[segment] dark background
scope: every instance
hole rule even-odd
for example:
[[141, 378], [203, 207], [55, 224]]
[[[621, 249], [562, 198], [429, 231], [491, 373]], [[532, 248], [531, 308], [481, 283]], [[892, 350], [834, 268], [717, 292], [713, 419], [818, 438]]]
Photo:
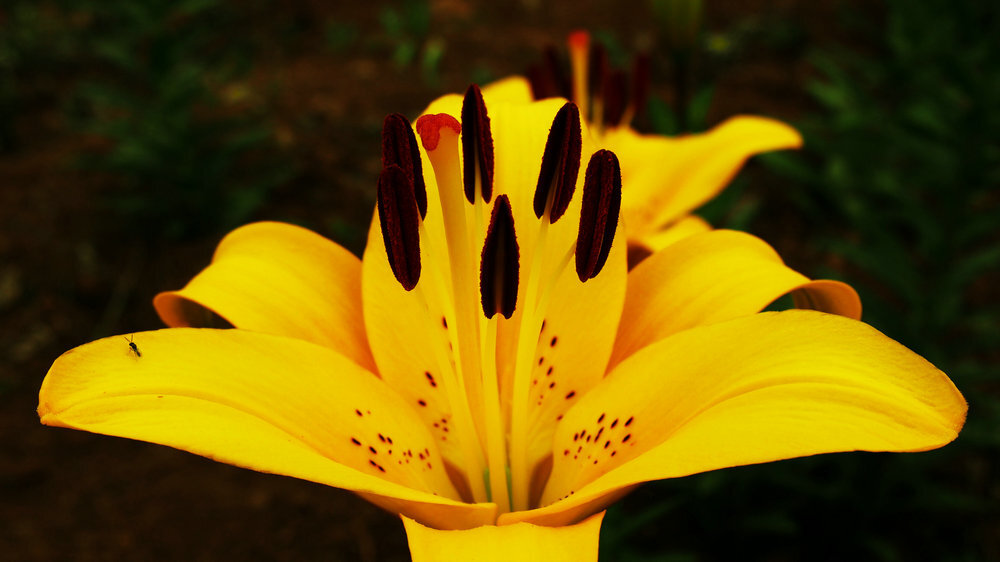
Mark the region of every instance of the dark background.
[[806, 150], [756, 158], [722, 196], [700, 211], [716, 225], [749, 230], [774, 245], [790, 265], [810, 276], [843, 278], [863, 293], [866, 320], [933, 361], [951, 375], [970, 402], [969, 422], [957, 442], [939, 451], [915, 455], [831, 455], [728, 470], [644, 486], [609, 511], [602, 533], [602, 560], [1000, 560], [1000, 401], [998, 297], [1000, 152], [996, 100], [1000, 85], [998, 10], [993, 2], [882, 2], [707, 1], [701, 18], [685, 22], [665, 17], [665, 0], [646, 3], [436, 0], [350, 2], [191, 0], [184, 1], [12, 0], [0, 8], [0, 552], [9, 560], [310, 560], [393, 560], [409, 558], [400, 521], [342, 490], [234, 468], [168, 448], [40, 426], [35, 411], [39, 384], [55, 356], [94, 338], [161, 327], [150, 302], [158, 291], [178, 288], [209, 262], [215, 244], [231, 227], [262, 218], [306, 225], [360, 253], [374, 200], [381, 120], [390, 111], [414, 116], [436, 96], [526, 70], [547, 44], [560, 45], [571, 29], [591, 29], [620, 65], [641, 48], [652, 53], [653, 95], [636, 128], [667, 134], [703, 130], [738, 112], [767, 115], [794, 123], [806, 135]]

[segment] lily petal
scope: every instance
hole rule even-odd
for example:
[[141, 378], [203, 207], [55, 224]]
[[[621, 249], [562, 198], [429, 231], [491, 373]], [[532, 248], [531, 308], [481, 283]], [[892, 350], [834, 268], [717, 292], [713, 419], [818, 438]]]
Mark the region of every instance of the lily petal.
[[597, 560], [600, 528], [604, 515], [602, 511], [574, 525], [555, 527], [538, 526], [526, 523], [498, 526], [485, 526], [462, 531], [442, 531], [426, 527], [413, 520], [403, 517], [413, 562], [449, 561], [460, 560], [470, 562], [506, 562], [510, 560], [544, 560], [548, 562], [584, 562]]
[[134, 334], [134, 341], [142, 354], [138, 357], [118, 335], [74, 348], [56, 360], [41, 386], [38, 410], [42, 423], [163, 444], [231, 464], [263, 472], [292, 476], [377, 497], [401, 512], [433, 526], [476, 526], [492, 521], [496, 509], [492, 504], [462, 504], [450, 481], [434, 440], [412, 409], [381, 381], [352, 361], [327, 348], [299, 340], [247, 331], [178, 328]]
[[706, 133], [672, 138], [655, 135], [640, 135], [626, 126], [609, 130], [600, 141], [602, 146], [618, 153], [622, 166], [623, 184], [628, 187], [623, 191], [622, 213], [631, 239], [642, 238], [659, 230], [692, 211], [719, 193], [751, 156], [768, 151], [801, 147], [801, 136], [793, 128], [779, 121], [756, 116], [738, 116], [729, 119]]
[[630, 357], [569, 411], [555, 434], [553, 472], [539, 510], [511, 515], [520, 520], [549, 525], [570, 522], [604, 505], [624, 488], [649, 480], [678, 477], [716, 469], [824, 453], [859, 450], [909, 452], [938, 448], [953, 440], [964, 423], [968, 405], [947, 376], [924, 359], [869, 326], [847, 318], [811, 311], [769, 312], [678, 333]]
[[629, 239], [629, 269], [633, 268], [649, 256], [684, 238], [712, 230], [712, 226], [706, 221], [697, 215], [688, 215], [671, 224], [663, 229], [638, 238], [634, 237]]
[[812, 281], [784, 265], [779, 255], [765, 242], [749, 234], [735, 231], [717, 230], [688, 237], [673, 244], [643, 261], [629, 273], [627, 296], [611, 363], [612, 366], [644, 347], [680, 331], [700, 325], [714, 323], [758, 312], [778, 298], [790, 292], [797, 296], [795, 304], [860, 320], [861, 304], [857, 293], [847, 284], [828, 280]]
[[182, 290], [159, 293], [154, 300], [154, 305], [162, 320], [170, 327], [199, 326], [197, 307], [203, 307], [222, 317], [238, 328], [298, 338], [331, 348], [350, 358], [370, 372], [375, 369], [364, 328], [361, 306], [361, 264], [358, 258], [337, 244], [309, 230], [289, 224], [273, 222], [258, 222], [236, 229], [221, 241], [209, 266], [195, 277]]

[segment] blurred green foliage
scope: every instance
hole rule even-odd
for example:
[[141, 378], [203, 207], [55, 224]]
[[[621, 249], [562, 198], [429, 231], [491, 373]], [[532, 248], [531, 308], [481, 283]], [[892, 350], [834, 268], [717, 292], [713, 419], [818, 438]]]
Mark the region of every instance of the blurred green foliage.
[[431, 13], [430, 2], [426, 0], [405, 0], [399, 4], [387, 6], [381, 10], [379, 19], [391, 53], [391, 57], [398, 68], [405, 68], [415, 64], [419, 66], [422, 79], [426, 85], [434, 86], [439, 83], [440, 64], [445, 52], [445, 39], [430, 33]]
[[20, 112], [25, 112], [35, 97], [42, 94], [46, 89], [38, 80], [37, 68], [53, 69], [53, 76], [65, 71], [77, 49], [76, 35], [72, 33], [73, 22], [69, 21], [51, 5], [41, 2], [16, 1], [0, 8], [0, 153], [14, 151], [20, 142], [15, 127], [16, 117]]
[[221, 232], [246, 221], [264, 201], [269, 191], [289, 176], [292, 166], [279, 150], [261, 98], [244, 80], [251, 66], [252, 41], [238, 34], [222, 35], [218, 30], [235, 27], [239, 11], [223, 0], [148, 1], [108, 0], [56, 0], [39, 2], [15, 0], [0, 9], [0, 151], [16, 150], [18, 114], [42, 102], [60, 104], [71, 127], [91, 139], [77, 161], [82, 167], [107, 176], [102, 206], [112, 213], [114, 228], [138, 240], [169, 240], [210, 232]]
[[258, 95], [243, 81], [250, 67], [251, 42], [241, 36], [220, 34], [218, 30], [232, 27], [236, 16], [231, 6], [219, 0], [152, 0], [143, 2], [78, 0], [73, 8], [89, 22], [81, 41], [81, 60], [95, 71], [81, 79], [70, 108], [78, 128], [96, 137], [103, 146], [81, 162], [87, 167], [112, 175], [115, 188], [109, 193], [108, 204], [127, 224], [122, 225], [141, 238], [165, 240], [227, 230], [245, 222], [264, 201], [269, 191], [289, 176], [291, 166], [282, 159]]
[[[912, 455], [853, 454], [811, 457], [774, 464], [731, 469], [647, 485], [655, 494], [632, 494], [608, 513], [602, 537], [602, 560], [911, 560], [966, 561], [992, 559], [1000, 545], [1000, 504], [994, 482], [1000, 450], [1000, 403], [996, 368], [1000, 343], [1000, 308], [996, 301], [1000, 266], [1000, 113], [994, 109], [1000, 85], [1000, 6], [991, 3], [911, 2], [886, 0], [883, 5], [845, 13], [852, 43], [811, 53], [817, 76], [807, 86], [817, 108], [797, 124], [806, 140], [804, 151], [769, 154], [758, 159], [782, 179], [782, 192], [809, 233], [811, 250], [826, 258], [827, 270], [807, 274], [845, 279], [858, 289], [865, 307], [864, 320], [932, 361], [951, 376], [970, 402], [969, 420], [958, 440], [942, 450]], [[718, 224], [752, 229], [753, 221], [784, 220], [763, 205], [757, 217], [732, 213], [748, 199], [742, 189], [728, 190], [700, 212]], [[670, 108], [653, 101], [651, 121], [669, 130], [675, 121], [656, 117]], [[782, 34], [793, 41], [799, 35], [786, 29]]]

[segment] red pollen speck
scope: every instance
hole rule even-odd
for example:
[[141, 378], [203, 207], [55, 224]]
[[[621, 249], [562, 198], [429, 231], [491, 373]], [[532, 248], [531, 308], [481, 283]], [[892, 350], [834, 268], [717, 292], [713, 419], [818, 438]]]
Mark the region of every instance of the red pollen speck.
[[451, 129], [456, 135], [462, 132], [461, 125], [457, 119], [450, 115], [442, 113], [421, 116], [416, 123], [416, 129], [425, 150], [432, 151], [436, 149], [440, 140], [440, 133], [442, 128], [447, 127]]

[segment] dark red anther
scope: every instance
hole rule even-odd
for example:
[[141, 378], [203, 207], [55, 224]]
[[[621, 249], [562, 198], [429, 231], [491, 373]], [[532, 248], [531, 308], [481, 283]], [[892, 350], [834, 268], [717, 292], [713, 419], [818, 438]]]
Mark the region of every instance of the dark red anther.
[[535, 215], [540, 219], [548, 208], [550, 223], [554, 223], [565, 213], [574, 193], [580, 165], [582, 145], [581, 127], [579, 109], [575, 103], [567, 101], [558, 112], [553, 121], [544, 150], [540, 172], [533, 202]]
[[379, 177], [377, 196], [377, 209], [384, 243], [392, 273], [407, 292], [412, 290], [418, 282], [421, 270], [419, 236], [419, 211], [415, 200], [413, 187], [406, 173], [400, 166], [393, 164], [383, 169]]
[[596, 276], [604, 266], [611, 248], [620, 213], [622, 184], [619, 161], [613, 152], [602, 149], [593, 154], [586, 169], [580, 223], [576, 251], [576, 269], [580, 280], [584, 282]]
[[637, 55], [633, 61], [632, 76], [632, 81], [630, 90], [631, 96], [630, 104], [635, 115], [640, 114], [645, 108], [650, 86], [650, 59], [648, 53], [642, 52]]
[[587, 80], [588, 78], [587, 90], [591, 98], [599, 97], [602, 92], [602, 88], [608, 68], [608, 61], [607, 54], [605, 49], [600, 41], [593, 41], [590, 46], [588, 61]]
[[514, 229], [512, 210], [507, 195], [500, 195], [495, 201], [481, 257], [480, 284], [483, 311], [488, 319], [499, 313], [509, 320], [514, 312], [518, 290], [519, 270], [519, 252]]
[[613, 70], [607, 74], [603, 86], [602, 96], [603, 100], [603, 114], [602, 116], [603, 124], [608, 127], [613, 127], [618, 126], [624, 115], [626, 107], [626, 78], [624, 72], [617, 70]]
[[551, 44], [544, 49], [542, 62], [531, 66], [528, 71], [528, 76], [533, 98], [537, 100], [554, 97], [571, 97], [569, 81], [565, 74], [558, 52]]
[[472, 204], [475, 200], [476, 178], [480, 179], [480, 187], [483, 199], [488, 203], [492, 197], [494, 166], [494, 152], [489, 119], [481, 91], [477, 85], [473, 84], [468, 89], [465, 96], [461, 113], [462, 127], [462, 146], [464, 162], [464, 185], [466, 198]]
[[420, 212], [421, 218], [425, 218], [427, 210], [427, 196], [423, 177], [421, 160], [417, 142], [409, 121], [401, 114], [395, 113], [387, 116], [384, 121], [382, 132], [382, 165], [384, 169], [392, 165], [398, 165], [408, 177], [413, 186], [416, 204]]

